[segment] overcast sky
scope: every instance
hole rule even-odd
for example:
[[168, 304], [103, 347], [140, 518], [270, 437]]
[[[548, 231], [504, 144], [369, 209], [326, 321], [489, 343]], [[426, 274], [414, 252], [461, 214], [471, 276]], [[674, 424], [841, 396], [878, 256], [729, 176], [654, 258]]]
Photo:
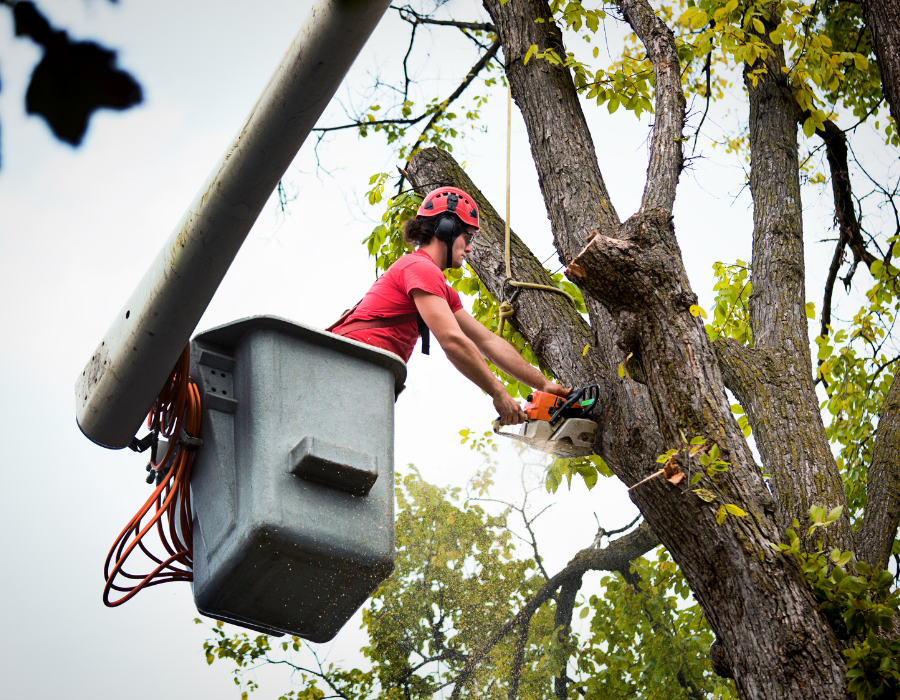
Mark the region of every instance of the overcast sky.
[[[175, 584], [147, 590], [123, 607], [106, 610], [101, 601], [103, 562], [111, 542], [148, 495], [142, 456], [97, 448], [80, 435], [74, 420], [74, 382], [97, 343], [235, 134], [303, 21], [310, 3], [269, 0], [254, 2], [71, 2], [43, 0], [39, 5], [54, 25], [118, 49], [120, 65], [135, 75], [144, 87], [145, 103], [125, 113], [102, 112], [95, 116], [81, 149], [57, 143], [42, 120], [24, 115], [23, 98], [30, 72], [41, 55], [33, 43], [13, 37], [10, 11], [0, 7], [0, 117], [3, 159], [0, 174], [0, 379], [5, 392], [0, 411], [3, 446], [0, 522], [4, 573], [0, 587], [0, 659], [5, 697], [45, 698], [168, 698], [226, 697], [236, 692], [225, 664], [205, 665], [189, 585]], [[362, 295], [374, 279], [374, 268], [361, 243], [381, 211], [364, 203], [369, 175], [398, 165], [378, 136], [362, 141], [348, 131], [319, 147], [320, 170], [309, 142], [285, 177], [296, 197], [286, 218], [268, 204], [199, 325], [200, 330], [252, 314], [269, 313], [324, 327]], [[418, 464], [427, 480], [464, 485], [480, 463], [457, 436], [461, 427], [488, 430], [494, 413], [489, 399], [455, 373], [438, 348], [428, 358], [414, 353], [406, 389], [396, 405], [396, 465]], [[692, 282], [704, 308], [710, 308], [713, 261], [749, 260], [752, 216], [740, 166], [701, 140], [702, 161], [683, 177], [674, 217]], [[609, 480], [588, 493], [582, 485], [557, 494], [558, 505], [543, 516], [539, 533], [547, 545], [548, 568], [557, 569], [594, 538], [595, 514], [606, 528], [620, 527], [636, 514], [621, 484]], [[638, 208], [643, 181], [648, 121], [590, 106], [586, 108], [614, 203], [623, 219]], [[513, 114], [513, 227], [542, 259], [552, 254], [550, 230], [520, 118]], [[505, 102], [500, 92], [484, 112], [486, 132], [473, 131], [454, 153], [499, 211], [503, 211]], [[337, 96], [347, 104], [378, 74], [391, 77], [408, 39], [407, 27], [393, 13], [381, 23]], [[424, 32], [415, 69], [426, 90], [447, 94], [475, 59], [452, 31]], [[811, 245], [827, 234], [831, 213], [811, 194], [805, 220], [811, 259], [828, 260], [831, 245]], [[358, 615], [323, 653], [356, 664], [362, 642]], [[497, 494], [515, 498], [520, 467], [512, 451], [503, 451]], [[444, 11], [458, 19], [482, 18], [480, 4], [455, 0]], [[288, 689], [284, 677], [262, 677], [261, 697], [275, 697]], [[810, 298], [818, 302], [827, 262], [809, 275]], [[341, 109], [334, 104], [321, 123], [339, 124]], [[729, 119], [713, 113], [711, 131]]]

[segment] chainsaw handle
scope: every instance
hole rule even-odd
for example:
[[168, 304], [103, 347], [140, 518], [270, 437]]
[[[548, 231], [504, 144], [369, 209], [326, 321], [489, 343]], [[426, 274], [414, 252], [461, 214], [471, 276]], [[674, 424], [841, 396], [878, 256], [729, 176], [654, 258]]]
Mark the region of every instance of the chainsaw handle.
[[577, 417], [582, 417], [588, 415], [593, 408], [599, 395], [599, 390], [598, 385], [592, 384], [581, 388], [572, 392], [566, 400], [554, 413], [549, 422], [551, 426], [556, 424], [563, 415], [563, 411], [571, 407], [577, 401], [581, 399], [585, 395], [594, 397], [594, 402], [588, 407], [584, 408]]
[[510, 433], [505, 433], [501, 431], [501, 418], [497, 417], [493, 422], [492, 426], [494, 434], [503, 435], [513, 435]]

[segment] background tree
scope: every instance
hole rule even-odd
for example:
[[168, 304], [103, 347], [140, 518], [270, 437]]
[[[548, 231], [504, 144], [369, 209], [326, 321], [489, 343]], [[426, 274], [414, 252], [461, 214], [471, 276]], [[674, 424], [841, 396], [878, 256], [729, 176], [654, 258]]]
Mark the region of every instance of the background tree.
[[[897, 32], [888, 3], [801, 2], [764, 0], [621, 1], [607, 8], [575, 1], [485, 0], [486, 19], [435, 20], [428, 12], [398, 7], [414, 28], [431, 23], [469, 34], [480, 57], [455, 92], [416, 111], [406, 84], [396, 105], [362, 108], [346, 127], [384, 133], [406, 164], [383, 221], [367, 242], [380, 270], [404, 251], [398, 227], [422, 196], [438, 184], [455, 184], [476, 195], [485, 218], [465, 274], [451, 274], [455, 287], [474, 296], [475, 315], [494, 329], [502, 301], [512, 304], [515, 342], [524, 355], [564, 384], [601, 386], [596, 459], [552, 466], [550, 485], [565, 475], [610, 473], [632, 487], [631, 498], [675, 562], [716, 636], [712, 663], [718, 674], [733, 678], [740, 698], [895, 697], [900, 685], [892, 621], [898, 606], [889, 575], [878, 572], [898, 549], [898, 390], [892, 382], [898, 360], [891, 332], [897, 309], [897, 268], [891, 263], [900, 237], [895, 183], [878, 181], [854, 155], [851, 138], [860, 124], [872, 125], [890, 148], [897, 147]], [[503, 220], [447, 152], [461, 119], [449, 108], [478, 74], [501, 60], [506, 80], [524, 120], [559, 259], [580, 291], [575, 307], [558, 295], [512, 288], [505, 272]], [[725, 144], [739, 158], [746, 158], [755, 220], [751, 264], [718, 264], [717, 305], [707, 326], [685, 270], [672, 215], [679, 177], [707, 116], [686, 134], [686, 98], [699, 97], [706, 108], [738, 80], [744, 84], [743, 120]], [[608, 194], [583, 112], [586, 100], [653, 115], [646, 181], [639, 210], [623, 222]], [[832, 183], [837, 239], [813, 344], [807, 327], [815, 305], [806, 301], [801, 181]], [[489, 662], [490, 650], [516, 639], [518, 613], [460, 652], [453, 695], [489, 688], [488, 676], [516, 697], [512, 672]], [[632, 31], [603, 70], [569, 49], [580, 38], [593, 45], [605, 22], [623, 20]], [[597, 690], [570, 680], [566, 665], [573, 659], [587, 679], [600, 677], [605, 660], [593, 669], [561, 641], [556, 664], [543, 670], [558, 698]], [[509, 263], [515, 280], [562, 286], [514, 234]], [[865, 284], [865, 302], [852, 319], [841, 323], [831, 315], [837, 278], [849, 289]], [[556, 581], [557, 632], [564, 639], [574, 574]], [[688, 475], [679, 485], [654, 477], [660, 455]], [[391, 175], [373, 175], [370, 201], [379, 202]], [[876, 225], [879, 206], [894, 214], [895, 230]], [[761, 466], [744, 437], [752, 429]], [[863, 193], [853, 191], [858, 179], [869, 180]], [[873, 281], [856, 274], [863, 261]], [[408, 127], [425, 122], [424, 130], [410, 135]], [[893, 117], [879, 115], [886, 99]], [[408, 180], [416, 194], [401, 191]]]

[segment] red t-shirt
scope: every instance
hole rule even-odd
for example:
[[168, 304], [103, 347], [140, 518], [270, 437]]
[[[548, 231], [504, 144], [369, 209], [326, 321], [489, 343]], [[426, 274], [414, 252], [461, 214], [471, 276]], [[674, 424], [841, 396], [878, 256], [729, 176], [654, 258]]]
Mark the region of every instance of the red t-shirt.
[[[415, 313], [417, 309], [410, 293], [414, 288], [446, 299], [452, 313], [463, 309], [458, 293], [449, 286], [442, 272], [426, 252], [418, 250], [400, 258], [375, 282], [354, 311], [335, 331], [350, 322], [377, 319]], [[363, 329], [347, 333], [346, 337], [389, 351], [408, 361], [412, 353], [419, 334], [416, 321], [391, 327]]]

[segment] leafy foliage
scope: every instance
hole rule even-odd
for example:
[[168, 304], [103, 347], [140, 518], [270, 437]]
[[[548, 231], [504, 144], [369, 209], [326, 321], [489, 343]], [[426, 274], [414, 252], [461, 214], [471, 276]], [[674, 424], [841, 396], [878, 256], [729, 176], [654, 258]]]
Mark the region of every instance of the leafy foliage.
[[597, 483], [599, 475], [610, 479], [615, 476], [601, 456], [597, 455], [591, 455], [586, 457], [570, 458], [554, 458], [547, 470], [545, 477], [545, 487], [548, 493], [555, 493], [565, 477], [569, 491], [571, 489], [573, 476], [580, 476], [590, 491]]
[[752, 335], [749, 323], [749, 311], [748, 304], [752, 289], [749, 266], [746, 262], [739, 260], [732, 265], [726, 265], [720, 262], [713, 263], [713, 270], [717, 280], [713, 288], [716, 293], [712, 322], [705, 326], [711, 340], [730, 337], [743, 344], [752, 347]]
[[[794, 559], [809, 586], [820, 603], [819, 608], [840, 638], [852, 642], [852, 646], [843, 652], [847, 662], [848, 691], [861, 700], [896, 698], [900, 692], [900, 641], [891, 639], [895, 618], [900, 612], [900, 591], [892, 589], [894, 578], [890, 572], [874, 570], [866, 562], [852, 561], [854, 554], [834, 549], [826, 555], [820, 538], [816, 551], [809, 552], [803, 545], [803, 540], [810, 537], [820, 528], [829, 526], [841, 516], [841, 506], [826, 514], [823, 508], [814, 505], [810, 510], [811, 525], [804, 536], [799, 536], [794, 528], [786, 531], [787, 543], [772, 544], [775, 550]], [[799, 530], [799, 521], [795, 518], [793, 525]]]
[[[898, 359], [890, 333], [900, 306], [897, 287], [898, 268], [876, 259], [871, 270], [876, 283], [867, 293], [867, 301], [853, 317], [847, 328], [829, 328], [829, 335], [817, 337], [818, 376], [823, 382], [827, 396], [821, 407], [833, 416], [827, 428], [828, 438], [839, 447], [837, 461], [843, 477], [850, 515], [855, 518], [861, 515], [866, 503], [867, 466], [871, 463], [878, 416], [892, 382]], [[897, 246], [897, 236], [888, 239], [893, 246]]]
[[713, 674], [708, 661], [709, 648], [714, 639], [699, 606], [694, 600], [680, 570], [661, 547], [655, 559], [640, 558], [633, 563], [629, 574], [640, 581], [636, 588], [619, 575], [604, 576], [601, 580], [603, 595], [591, 595], [581, 615], [591, 615], [590, 634], [578, 657], [579, 668], [588, 678], [585, 697], [608, 698], [641, 698], [647, 700], [702, 697], [727, 699], [736, 697], [733, 684]]

